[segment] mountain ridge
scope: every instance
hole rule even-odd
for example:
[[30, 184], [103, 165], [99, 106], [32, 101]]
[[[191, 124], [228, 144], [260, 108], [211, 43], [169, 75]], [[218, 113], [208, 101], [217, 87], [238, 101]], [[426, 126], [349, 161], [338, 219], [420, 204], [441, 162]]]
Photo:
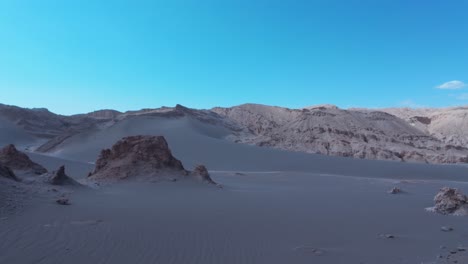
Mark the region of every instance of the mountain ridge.
[[[175, 120], [186, 117], [197, 122], [219, 127], [227, 131], [223, 139], [239, 143], [276, 148], [287, 150], [327, 155], [370, 159], [433, 163], [468, 163], [468, 107], [434, 108], [427, 109], [395, 108], [374, 109], [360, 108], [341, 109], [333, 105], [319, 105], [296, 109], [256, 104], [244, 104], [232, 107], [215, 107], [211, 109], [194, 109], [179, 105], [168, 107], [121, 112], [108, 109], [70, 116], [57, 115], [45, 109], [29, 109], [0, 104], [0, 121], [35, 138], [38, 142], [31, 142], [31, 149], [47, 153], [52, 153], [66, 147], [68, 139], [82, 135], [90, 135], [122, 123], [123, 121], [143, 117]], [[16, 142], [4, 142], [0, 133], [0, 145]], [[133, 130], [138, 131], [138, 127]]]

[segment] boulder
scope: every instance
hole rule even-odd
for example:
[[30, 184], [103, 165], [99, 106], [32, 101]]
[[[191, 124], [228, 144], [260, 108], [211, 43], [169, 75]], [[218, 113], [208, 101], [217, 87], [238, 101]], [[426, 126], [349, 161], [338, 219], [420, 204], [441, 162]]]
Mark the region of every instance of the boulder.
[[468, 197], [460, 192], [458, 189], [446, 187], [442, 187], [439, 191], [434, 198], [435, 206], [432, 208], [435, 212], [446, 215], [452, 214], [457, 215], [465, 215], [468, 211]]
[[25, 171], [29, 171], [33, 173], [38, 175], [46, 173], [48, 171], [44, 167], [32, 161], [25, 153], [18, 151], [14, 145], [10, 144], [0, 150], [0, 161], [3, 165], [7, 166], [13, 170]]

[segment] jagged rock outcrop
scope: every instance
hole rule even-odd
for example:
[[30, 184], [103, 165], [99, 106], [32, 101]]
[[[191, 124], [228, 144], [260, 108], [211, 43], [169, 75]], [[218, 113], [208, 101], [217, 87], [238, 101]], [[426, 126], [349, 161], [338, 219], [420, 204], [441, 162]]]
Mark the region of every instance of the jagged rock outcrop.
[[96, 168], [89, 178], [98, 179], [122, 179], [141, 176], [154, 176], [168, 170], [180, 173], [187, 174], [181, 162], [173, 156], [165, 139], [161, 136], [130, 136], [122, 139], [113, 145], [111, 149], [103, 149], [100, 155], [96, 162]]
[[216, 184], [211, 178], [207, 169], [204, 165], [199, 165], [194, 168], [194, 170], [190, 173], [199, 180], [203, 182], [206, 182], [212, 184]]
[[96, 162], [96, 166], [94, 171], [88, 178], [95, 179], [115, 180], [139, 177], [149, 178], [157, 176], [166, 176], [170, 177], [174, 174], [179, 175], [187, 175], [188, 173], [184, 168], [181, 162], [173, 156], [164, 137], [160, 136], [130, 136], [122, 139], [113, 145], [111, 149], [103, 149]]
[[457, 215], [468, 215], [468, 197], [460, 192], [458, 189], [446, 187], [444, 187], [435, 195], [434, 200], [435, 206], [431, 209], [438, 213], [448, 215], [448, 214]]
[[55, 171], [49, 176], [48, 181], [50, 184], [55, 185], [59, 185], [63, 186], [65, 185], [76, 186], [81, 185], [65, 173], [65, 166], [61, 166], [57, 171]]
[[39, 175], [48, 172], [45, 168], [38, 164], [32, 161], [25, 153], [18, 151], [14, 145], [10, 144], [0, 150], [0, 163], [6, 165], [13, 170], [26, 171]]
[[18, 181], [18, 179], [12, 170], [8, 167], [1, 164], [0, 165], [0, 177], [1, 177], [13, 180]]
[[94, 172], [89, 175], [89, 179], [107, 181], [114, 181], [126, 179], [145, 180], [153, 181], [164, 180], [174, 181], [178, 179], [189, 178], [197, 179], [204, 182], [215, 184], [211, 178], [205, 166], [201, 165], [197, 166], [193, 172], [186, 171], [180, 160], [176, 159], [172, 154], [167, 142], [163, 136], [146, 136], [141, 135], [137, 136], [132, 136], [123, 138], [113, 145], [111, 149], [104, 149], [98, 158]]

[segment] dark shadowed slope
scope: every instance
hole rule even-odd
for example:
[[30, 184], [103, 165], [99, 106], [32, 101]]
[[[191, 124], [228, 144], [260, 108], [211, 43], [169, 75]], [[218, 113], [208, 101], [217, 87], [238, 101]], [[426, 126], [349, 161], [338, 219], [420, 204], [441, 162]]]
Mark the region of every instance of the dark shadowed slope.
[[13, 144], [17, 145], [21, 147], [26, 147], [29, 145], [37, 145], [39, 140], [35, 137], [29, 134], [23, 129], [17, 126], [13, 123], [0, 117], [0, 147], [4, 146], [8, 144]]

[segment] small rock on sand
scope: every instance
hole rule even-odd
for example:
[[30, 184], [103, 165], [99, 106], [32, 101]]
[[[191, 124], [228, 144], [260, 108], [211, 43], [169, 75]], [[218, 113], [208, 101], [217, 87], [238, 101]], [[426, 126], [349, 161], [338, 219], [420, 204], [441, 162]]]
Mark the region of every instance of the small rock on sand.
[[70, 224], [75, 225], [96, 225], [103, 222], [103, 220], [99, 219], [97, 220], [88, 220], [78, 221], [74, 221], [70, 222]]
[[453, 228], [449, 226], [442, 226], [441, 229], [441, 231], [448, 232], [453, 231]]
[[325, 251], [321, 249], [309, 246], [298, 246], [293, 249], [294, 251], [298, 251], [306, 253], [309, 253], [317, 256], [321, 256], [325, 254]]
[[399, 188], [395, 187], [388, 191], [389, 194], [395, 194], [402, 193], [402, 190]]
[[392, 239], [396, 238], [396, 236], [392, 234], [380, 234], [379, 237], [381, 238], [388, 239]]
[[56, 200], [56, 204], [57, 203], [61, 205], [70, 205], [70, 202], [68, 198], [60, 198]]

